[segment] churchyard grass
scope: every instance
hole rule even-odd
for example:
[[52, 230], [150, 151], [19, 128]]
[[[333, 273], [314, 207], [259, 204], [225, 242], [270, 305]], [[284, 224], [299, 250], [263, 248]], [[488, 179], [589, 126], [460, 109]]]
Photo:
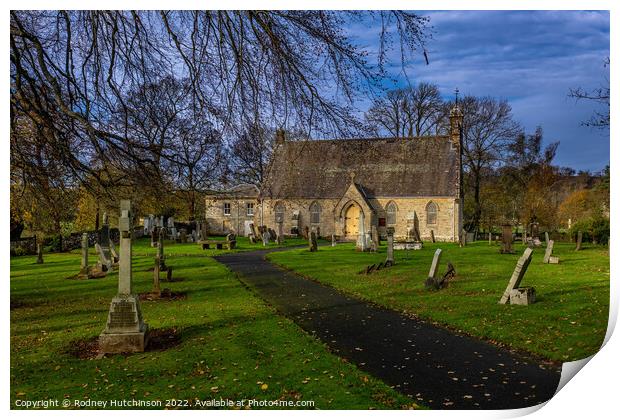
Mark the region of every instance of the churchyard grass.
[[[535, 287], [537, 303], [527, 306], [497, 304], [524, 249], [523, 245], [515, 244], [515, 254], [499, 254], [499, 247], [481, 241], [470, 244], [463, 248], [451, 243], [425, 243], [423, 249], [418, 251], [395, 251], [396, 266], [368, 274], [359, 274], [366, 266], [386, 260], [386, 246], [382, 246], [377, 253], [361, 253], [354, 250], [355, 244], [340, 244], [335, 247], [321, 246], [315, 254], [302, 249], [272, 253], [267, 256], [273, 262], [354, 296], [446, 326], [453, 329], [516, 349], [528, 351], [550, 360], [561, 362], [576, 360], [592, 355], [600, 348], [606, 332], [609, 306], [609, 252], [607, 247], [588, 245], [580, 251], [574, 251], [576, 245], [567, 243], [555, 243], [554, 254], [560, 258], [560, 264], [542, 264], [545, 246], [535, 249], [532, 261], [521, 285]], [[453, 263], [457, 274], [445, 290], [427, 291], [424, 286], [436, 248], [441, 248], [443, 253], [438, 275], [444, 275], [448, 261]]]
[[[332, 409], [417, 407], [413, 401], [329, 352], [324, 345], [304, 332], [291, 321], [279, 315], [240, 283], [232, 273], [211, 258], [183, 257], [167, 257], [166, 263], [174, 267], [174, 277], [183, 281], [161, 284], [175, 292], [187, 292], [186, 299], [170, 301], [141, 301], [142, 314], [151, 329], [175, 329], [180, 339], [176, 346], [164, 350], [83, 360], [69, 353], [75, 341], [95, 339], [104, 328], [111, 299], [117, 291], [117, 273], [111, 274], [102, 279], [70, 280], [80, 269], [80, 250], [62, 254], [45, 254], [45, 264], [36, 264], [36, 256], [11, 258], [11, 387], [10, 394], [13, 409], [17, 400], [161, 400], [164, 404], [168, 400], [254, 399], [261, 400], [313, 400], [316, 408]], [[133, 255], [133, 292], [151, 291], [153, 258]], [[202, 251], [196, 244], [166, 245], [166, 253], [212, 254], [230, 252], [225, 250]], [[135, 241], [135, 254], [148, 250], [154, 256], [156, 249], [149, 246], [149, 239]], [[91, 246], [91, 264], [97, 260]]]
[[[308, 240], [301, 238], [287, 238], [282, 245], [278, 245], [275, 241], [271, 241], [267, 246], [263, 246], [262, 241], [252, 244], [247, 237], [236, 237], [237, 243], [235, 248], [231, 250], [218, 250], [212, 245], [210, 249], [203, 250], [200, 244], [194, 243], [188, 243], [182, 244], [169, 240], [164, 241], [164, 251], [167, 256], [183, 256], [190, 255], [209, 256], [218, 255], [222, 253], [251, 251], [252, 250], [267, 249], [300, 245], [308, 245]], [[133, 254], [136, 256], [156, 256], [157, 247], [150, 247], [150, 239], [145, 238], [133, 242]], [[225, 241], [225, 236], [210, 236], [208, 239], [218, 241]]]

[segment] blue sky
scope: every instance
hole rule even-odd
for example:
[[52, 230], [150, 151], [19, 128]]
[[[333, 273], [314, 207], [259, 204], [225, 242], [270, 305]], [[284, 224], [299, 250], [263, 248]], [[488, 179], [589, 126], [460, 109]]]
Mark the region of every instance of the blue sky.
[[[444, 96], [452, 98], [456, 86], [462, 94], [506, 98], [512, 106], [515, 119], [521, 123], [527, 132], [533, 132], [537, 125], [543, 126], [545, 143], [561, 141], [555, 163], [579, 170], [600, 171], [609, 161], [609, 131], [581, 127], [580, 122], [589, 118], [597, 106], [589, 101], [576, 101], [567, 96], [570, 88], [582, 87], [586, 89], [593, 89], [605, 83], [609, 73], [603, 66], [605, 58], [609, 56], [609, 13], [596, 11], [424, 11], [419, 13], [430, 17], [434, 35], [427, 45], [431, 64], [426, 65], [420, 53], [404, 66], [411, 82], [427, 81], [437, 84]], [[362, 24], [348, 28], [360, 43], [373, 51], [379, 29]], [[400, 63], [394, 54], [394, 66], [389, 70], [399, 80], [398, 85], [407, 84]]]

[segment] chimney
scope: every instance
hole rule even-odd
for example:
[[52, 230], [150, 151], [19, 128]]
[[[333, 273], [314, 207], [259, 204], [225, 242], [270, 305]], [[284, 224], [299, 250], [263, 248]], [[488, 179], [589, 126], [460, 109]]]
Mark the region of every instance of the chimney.
[[459, 106], [455, 105], [450, 111], [450, 139], [454, 146], [459, 149], [461, 148], [461, 134], [463, 123], [463, 114]]

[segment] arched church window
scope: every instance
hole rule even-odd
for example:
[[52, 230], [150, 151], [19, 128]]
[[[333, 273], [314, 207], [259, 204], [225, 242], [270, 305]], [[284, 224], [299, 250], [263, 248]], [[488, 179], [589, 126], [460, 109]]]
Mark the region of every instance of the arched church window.
[[310, 220], [312, 224], [319, 224], [320, 222], [320, 207], [318, 203], [319, 202], [313, 202], [310, 207], [310, 212], [311, 220]]
[[387, 219], [386, 222], [388, 226], [397, 224], [396, 223], [396, 216], [397, 208], [395, 203], [394, 202], [390, 202], [387, 206], [386, 211], [387, 215]]
[[275, 218], [275, 222], [277, 223], [284, 222], [284, 207], [283, 203], [277, 203], [274, 210]]
[[429, 202], [426, 207], [426, 216], [427, 224], [429, 225], [433, 225], [437, 223], [437, 215], [438, 209], [437, 205], [433, 202]]

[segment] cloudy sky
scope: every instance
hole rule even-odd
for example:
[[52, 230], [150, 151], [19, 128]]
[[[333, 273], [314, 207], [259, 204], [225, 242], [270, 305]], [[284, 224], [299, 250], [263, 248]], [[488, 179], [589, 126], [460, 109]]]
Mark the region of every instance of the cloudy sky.
[[[407, 74], [411, 82], [426, 81], [438, 84], [444, 96], [453, 98], [455, 86], [464, 94], [506, 98], [512, 106], [515, 118], [522, 124], [527, 132], [533, 132], [538, 124], [543, 128], [545, 142], [561, 141], [555, 163], [581, 170], [600, 171], [609, 161], [609, 132], [580, 126], [580, 122], [589, 118], [595, 108], [595, 104], [568, 98], [569, 89], [579, 87], [593, 89], [605, 83], [609, 73], [603, 66], [605, 58], [609, 56], [609, 12], [566, 11], [428, 11], [419, 13], [430, 17], [433, 28], [433, 38], [428, 44], [430, 64], [426, 65], [421, 54], [405, 65]], [[359, 25], [351, 28], [360, 42], [371, 48], [376, 35], [372, 29]], [[400, 81], [396, 84], [404, 85], [406, 81], [399, 63], [392, 68], [392, 72]]]

